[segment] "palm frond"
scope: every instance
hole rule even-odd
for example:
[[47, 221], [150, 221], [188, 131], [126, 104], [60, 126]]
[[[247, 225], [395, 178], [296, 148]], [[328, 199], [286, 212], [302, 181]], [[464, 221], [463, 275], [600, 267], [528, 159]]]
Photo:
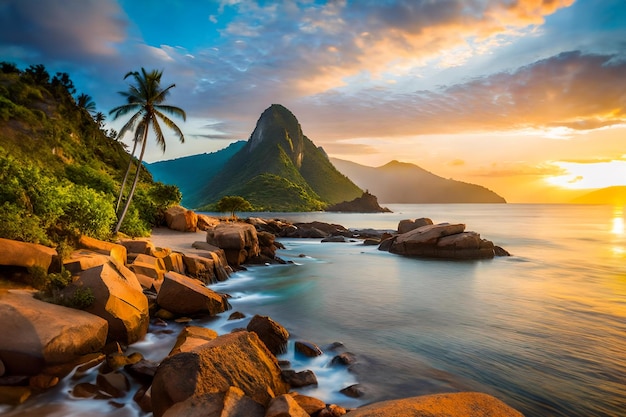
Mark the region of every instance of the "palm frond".
[[157, 118], [155, 116], [152, 120], [152, 127], [156, 137], [155, 138], [163, 153], [165, 153], [166, 148], [166, 144], [164, 136], [161, 128]]
[[180, 108], [175, 106], [165, 105], [154, 105], [155, 109], [157, 109], [161, 112], [164, 112], [169, 114], [172, 115], [180, 117], [185, 121], [186, 121], [186, 114], [184, 110]]
[[126, 133], [133, 130], [134, 129], [137, 122], [141, 117], [143, 114], [142, 112], [138, 112], [132, 116], [129, 120], [120, 130], [118, 134], [118, 138], [122, 138]]
[[174, 132], [179, 138], [181, 143], [184, 143], [185, 139], [184, 140], [184, 135], [182, 131], [171, 119], [161, 112], [159, 110], [155, 109], [155, 114], [158, 118], [162, 120], [165, 125], [170, 129], [174, 131]]

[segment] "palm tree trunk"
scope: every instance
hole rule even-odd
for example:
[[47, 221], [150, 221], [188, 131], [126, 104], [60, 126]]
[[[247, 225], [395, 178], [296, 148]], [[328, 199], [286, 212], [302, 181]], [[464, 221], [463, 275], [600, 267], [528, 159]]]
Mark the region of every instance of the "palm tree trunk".
[[134, 144], [133, 149], [130, 155], [129, 163], [126, 170], [121, 187], [116, 206], [115, 212], [118, 213], [119, 209], [123, 196], [126, 183], [130, 170], [131, 167], [133, 163], [133, 157], [135, 150], [136, 152], [137, 141], [134, 141]]
[[118, 233], [121, 227], [122, 223], [131, 203], [139, 178], [142, 165], [142, 162], [146, 147], [148, 131], [149, 126], [145, 125], [144, 136], [141, 150], [138, 162], [138, 164], [134, 180], [123, 210], [120, 216], [117, 224], [114, 230], [114, 234]]

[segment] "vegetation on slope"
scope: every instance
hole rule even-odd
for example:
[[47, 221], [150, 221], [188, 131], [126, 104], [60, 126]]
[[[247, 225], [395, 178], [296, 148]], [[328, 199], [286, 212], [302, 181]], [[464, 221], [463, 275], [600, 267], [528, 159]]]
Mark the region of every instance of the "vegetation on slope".
[[[102, 239], [109, 238], [116, 219], [114, 207], [116, 195], [120, 188], [121, 178], [130, 158], [123, 144], [116, 140], [117, 132], [103, 130], [101, 113], [93, 115], [89, 112], [91, 101], [83, 97], [79, 100], [72, 97], [76, 92], [68, 74], [58, 73], [51, 78], [43, 65], [33, 65], [21, 72], [14, 64], [0, 63], [0, 181], [3, 185], [0, 194], [3, 214], [0, 218], [0, 237], [61, 247], [71, 247], [77, 237], [83, 234]], [[148, 235], [152, 225], [159, 221], [165, 208], [180, 201], [180, 193], [176, 187], [153, 182], [149, 172], [143, 168], [134, 200], [121, 230], [130, 236]]]

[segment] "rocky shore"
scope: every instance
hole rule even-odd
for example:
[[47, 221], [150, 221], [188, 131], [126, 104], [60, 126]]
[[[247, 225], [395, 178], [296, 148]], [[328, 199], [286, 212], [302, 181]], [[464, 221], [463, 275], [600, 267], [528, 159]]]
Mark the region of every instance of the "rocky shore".
[[[114, 243], [82, 237], [79, 248], [66, 259], [60, 259], [55, 250], [39, 245], [0, 239], [0, 377], [0, 403], [12, 410], [38, 402], [37, 397], [68, 379], [71, 398], [99, 400], [113, 409], [128, 408], [156, 416], [266, 416], [412, 416], [518, 416], [522, 415], [494, 397], [478, 393], [442, 394], [369, 404], [352, 410], [298, 393], [299, 388], [318, 384], [313, 371], [294, 371], [288, 362], [276, 359], [286, 348], [291, 336], [286, 328], [269, 317], [258, 314], [248, 319], [239, 312], [230, 312], [229, 296], [209, 289], [211, 284], [227, 280], [232, 272], [251, 264], [285, 263], [276, 254], [281, 237], [316, 238], [331, 242], [358, 240], [401, 255], [462, 259], [487, 258], [507, 253], [473, 232], [466, 232], [464, 225], [434, 225], [426, 219], [402, 221], [396, 233], [372, 230], [349, 230], [340, 225], [316, 222], [292, 224], [280, 220], [252, 218], [237, 223], [204, 216], [177, 206], [166, 215], [168, 228], [156, 229], [150, 239], [121, 239]], [[149, 360], [128, 348], [152, 333], [167, 332], [169, 328], [181, 328], [169, 353], [158, 360]], [[71, 272], [71, 283], [54, 292], [56, 304], [42, 300], [42, 294], [31, 287], [38, 274], [57, 279], [63, 270]], [[246, 326], [221, 335], [205, 326], [195, 326], [194, 321], [228, 314], [229, 319], [245, 319]], [[322, 356], [323, 348], [310, 341], [296, 340], [293, 345], [298, 354], [310, 357]], [[328, 366], [350, 367], [359, 360], [357, 355], [339, 348]], [[363, 395], [357, 384], [341, 390], [346, 396], [357, 397]], [[65, 306], [88, 299], [81, 309]]]

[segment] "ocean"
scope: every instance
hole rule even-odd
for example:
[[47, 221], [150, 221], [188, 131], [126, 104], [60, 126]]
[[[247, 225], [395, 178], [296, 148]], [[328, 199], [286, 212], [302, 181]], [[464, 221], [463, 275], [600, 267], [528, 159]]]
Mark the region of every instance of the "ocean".
[[[197, 323], [225, 333], [245, 325], [254, 314], [268, 315], [291, 332], [289, 351], [279, 358], [290, 360], [294, 370], [314, 370], [319, 386], [297, 390], [349, 408], [380, 400], [443, 392], [472, 391], [488, 392], [528, 416], [626, 416], [626, 207], [584, 205], [454, 204], [448, 205], [387, 205], [394, 213], [370, 214], [314, 213], [253, 213], [259, 217], [279, 218], [295, 222], [318, 220], [357, 229], [395, 229], [401, 219], [428, 217], [435, 222], [463, 223], [471, 230], [509, 251], [513, 256], [474, 261], [459, 261], [408, 258], [376, 250], [377, 246], [364, 246], [358, 241], [343, 243], [321, 243], [319, 239], [280, 239], [286, 248], [277, 254], [292, 263], [286, 265], [254, 266], [233, 275], [228, 281], [210, 286], [217, 291], [230, 293], [233, 310], [207, 322]], [[57, 391], [6, 412], [13, 417], [36, 410], [41, 415], [143, 415], [132, 407], [105, 410], [97, 400], [74, 400], [67, 395], [69, 382], [63, 382]], [[171, 336], [152, 334], [130, 348], [156, 360], [167, 353], [173, 341]], [[353, 369], [330, 365], [337, 352], [326, 347], [337, 341], [358, 359]], [[324, 348], [324, 355], [310, 360], [294, 353], [293, 344], [297, 340], [308, 340]], [[357, 382], [365, 395], [351, 399], [338, 391]], [[240, 320], [226, 320], [232, 311], [241, 311], [247, 317]]]

